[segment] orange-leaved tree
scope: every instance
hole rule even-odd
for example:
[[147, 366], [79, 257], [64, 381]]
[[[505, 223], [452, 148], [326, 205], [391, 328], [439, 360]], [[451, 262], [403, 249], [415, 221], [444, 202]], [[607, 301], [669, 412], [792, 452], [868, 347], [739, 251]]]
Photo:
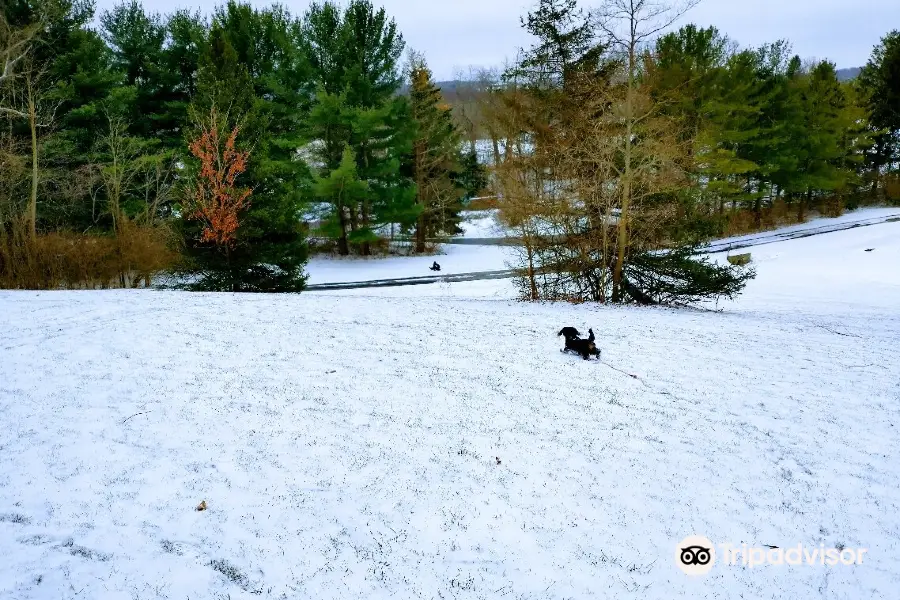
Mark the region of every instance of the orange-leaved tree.
[[204, 226], [200, 234], [200, 242], [211, 242], [227, 253], [234, 244], [240, 223], [239, 216], [242, 210], [249, 206], [252, 189], [237, 186], [237, 178], [246, 170], [250, 152], [237, 149], [236, 142], [240, 128], [236, 125], [226, 137], [222, 133], [223, 128], [213, 107], [208, 120], [200, 124], [196, 137], [189, 144], [189, 150], [200, 162], [200, 170], [188, 195], [187, 218], [200, 221]]

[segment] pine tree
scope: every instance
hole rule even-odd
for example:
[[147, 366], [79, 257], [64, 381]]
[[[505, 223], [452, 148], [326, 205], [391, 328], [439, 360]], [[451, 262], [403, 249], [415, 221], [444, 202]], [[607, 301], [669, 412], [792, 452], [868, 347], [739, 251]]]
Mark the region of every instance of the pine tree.
[[892, 170], [900, 168], [900, 30], [895, 30], [885, 36], [873, 50], [871, 57], [860, 74], [859, 84], [867, 105], [871, 126], [876, 133], [873, 146], [867, 154], [867, 162], [870, 169], [873, 194], [877, 194], [884, 169]]
[[788, 189], [799, 193], [797, 200], [798, 220], [804, 220], [806, 211], [817, 193], [832, 194], [847, 187], [853, 172], [846, 168], [845, 157], [854, 149], [846, 144], [847, 124], [844, 119], [847, 103], [842, 87], [838, 81], [834, 64], [822, 61], [796, 82], [802, 108], [799, 122], [794, 125], [802, 135], [796, 135], [795, 150], [801, 158], [798, 173]]
[[362, 199], [359, 206], [359, 222], [355, 224], [352, 239], [359, 247], [363, 255], [370, 255], [370, 244], [378, 240], [378, 233], [383, 227], [398, 224], [403, 230], [415, 222], [420, 210], [415, 201], [415, 189], [410, 180], [404, 176], [401, 170], [403, 157], [408, 154], [412, 143], [412, 129], [408, 103], [402, 98], [396, 98], [377, 108], [365, 109], [355, 109], [350, 143], [354, 147], [359, 176], [368, 183], [368, 192]]
[[459, 228], [462, 192], [455, 179], [460, 170], [459, 159], [461, 136], [454, 124], [450, 107], [444, 101], [439, 88], [434, 82], [431, 73], [423, 59], [414, 57], [411, 63], [409, 96], [412, 116], [416, 129], [408, 170], [416, 187], [416, 198], [420, 211], [416, 225], [415, 244], [416, 252], [424, 252], [427, 238], [443, 233], [452, 235], [461, 232]]
[[464, 201], [468, 202], [486, 189], [488, 185], [488, 176], [487, 169], [479, 161], [477, 152], [472, 150], [462, 150], [458, 160], [459, 170], [455, 175], [455, 180], [458, 186], [463, 190], [464, 196]]
[[[203, 277], [190, 287], [201, 289], [245, 291], [299, 291], [306, 281], [302, 270], [307, 258], [307, 247], [299, 218], [302, 207], [298, 193], [292, 191], [285, 193], [280, 172], [271, 165], [278, 160], [278, 154], [272, 152], [274, 134], [268, 129], [271, 116], [263, 99], [256, 96], [248, 65], [240, 60], [221, 19], [217, 20], [210, 31], [209, 42], [200, 60], [197, 90], [191, 109], [195, 122], [200, 123], [215, 110], [218, 131], [241, 130], [237, 151], [250, 151], [246, 172], [239, 177], [235, 185], [252, 189], [253, 197], [249, 207], [244, 207], [236, 219], [240, 222], [226, 256], [212, 245], [204, 242], [196, 225], [187, 224], [185, 231], [189, 249]], [[197, 139], [195, 126], [191, 139]]]
[[181, 10], [167, 17], [165, 24], [167, 40], [161, 58], [161, 69], [162, 81], [159, 93], [161, 112], [152, 116], [155, 130], [163, 147], [177, 156], [184, 152], [184, 127], [190, 120], [188, 110], [192, 99], [197, 92], [198, 76], [201, 53], [207, 42], [207, 24], [199, 14]]
[[357, 172], [355, 156], [350, 146], [346, 145], [343, 152], [341, 161], [337, 168], [331, 170], [324, 175], [316, 177], [313, 188], [316, 197], [328, 202], [335, 208], [331, 217], [323, 223], [322, 228], [325, 234], [338, 239], [341, 255], [349, 254], [349, 243], [358, 241], [354, 236], [348, 233], [348, 225], [349, 215], [358, 211], [360, 203], [368, 196], [368, 184], [360, 179]]
[[353, 149], [358, 175], [368, 183], [367, 194], [352, 210], [343, 215], [335, 215], [339, 227], [339, 252], [350, 253], [351, 243], [364, 254], [369, 254], [371, 242], [377, 240], [377, 228], [388, 223], [406, 225], [415, 214], [409, 185], [400, 174], [400, 159], [409, 143], [408, 118], [403, 117], [404, 105], [395, 95], [400, 83], [397, 64], [403, 49], [403, 40], [394, 21], [388, 18], [384, 9], [376, 10], [368, 0], [353, 0], [342, 12], [334, 3], [313, 4], [306, 16], [302, 31], [305, 52], [319, 88], [317, 105], [313, 108], [311, 120], [313, 137], [320, 146], [317, 153], [326, 171], [337, 169], [342, 161], [344, 148], [348, 143]]
[[[318, 163], [317, 180], [340, 168], [344, 160], [352, 131], [356, 112], [347, 105], [345, 94], [335, 94], [327, 92], [322, 86], [317, 95], [310, 116], [308, 126], [308, 135], [315, 143], [314, 157]], [[350, 226], [350, 213], [342, 202], [338, 203], [340, 197], [332, 195], [323, 197], [315, 191], [318, 188], [314, 187], [314, 197], [330, 204], [332, 211], [329, 221], [330, 225], [325, 231], [332, 239], [337, 239], [339, 253], [343, 256], [349, 255], [350, 251], [349, 235], [351, 231]]]
[[139, 0], [126, 0], [100, 16], [104, 37], [113, 51], [113, 67], [125, 75], [124, 85], [136, 88], [135, 101], [126, 117], [129, 122], [131, 132], [142, 137], [158, 137], [154, 125], [155, 117], [162, 112], [161, 97], [163, 93], [163, 47], [167, 33], [162, 18], [157, 14], [146, 14]]
[[735, 204], [743, 200], [745, 188], [738, 179], [759, 168], [755, 163], [737, 156], [737, 146], [751, 139], [753, 131], [747, 129], [757, 109], [751, 103], [755, 73], [753, 69], [741, 68], [745, 63], [731, 56], [728, 50], [729, 41], [714, 28], [701, 29], [689, 24], [676, 32], [665, 35], [657, 41], [655, 55], [646, 76], [653, 90], [653, 95], [663, 111], [674, 119], [680, 129], [679, 138], [689, 142], [692, 160], [688, 167], [692, 172], [694, 195], [684, 206], [685, 212], [690, 213], [694, 221], [721, 220], [727, 203]]

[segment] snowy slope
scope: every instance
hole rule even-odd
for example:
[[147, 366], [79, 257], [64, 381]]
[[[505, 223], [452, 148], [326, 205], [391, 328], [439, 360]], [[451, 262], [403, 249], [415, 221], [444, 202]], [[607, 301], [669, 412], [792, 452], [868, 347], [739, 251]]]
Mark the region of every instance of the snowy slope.
[[500, 238], [504, 237], [509, 233], [497, 220], [498, 210], [471, 211], [463, 211], [461, 214], [463, 221], [459, 224], [464, 233], [459, 237], [468, 238]]
[[446, 244], [441, 247], [440, 253], [435, 255], [378, 257], [372, 258], [351, 257], [345, 258], [318, 256], [312, 258], [306, 268], [310, 284], [349, 282], [404, 277], [426, 276], [435, 274], [428, 269], [437, 261], [441, 267], [441, 274], [468, 273], [478, 271], [498, 270], [510, 268], [509, 263], [515, 259], [515, 250], [508, 246], [454, 245]]
[[[739, 252], [750, 252], [758, 275], [749, 285], [746, 293], [732, 305], [738, 307], [752, 306], [760, 302], [769, 310], [830, 312], [851, 314], [864, 310], [883, 311], [887, 313], [900, 313], [900, 223], [895, 222], [836, 232], [823, 235], [749, 248]], [[727, 253], [720, 253], [712, 256], [724, 264]]]
[[[306, 268], [310, 284], [366, 281], [379, 279], [426, 276], [434, 274], [427, 270], [435, 259], [440, 263], [444, 274], [453, 274], [507, 269], [518, 265], [515, 248], [486, 245], [482, 246], [463, 246], [447, 244], [441, 246], [437, 256], [390, 257], [362, 258], [358, 257], [342, 258], [316, 256], [311, 259]], [[844, 224], [894, 216], [900, 217], [900, 208], [866, 208], [851, 212], [836, 218], [816, 218], [806, 223], [783, 228], [777, 230], [727, 238], [715, 242], [719, 248], [724, 244], [780, 239], [798, 232], [808, 231], [826, 226], [837, 227]], [[504, 236], [504, 230], [496, 223], [496, 210], [463, 212], [463, 238], [491, 239]]]
[[[900, 335], [900, 224], [888, 224], [771, 245], [754, 254], [759, 275], [742, 298], [721, 312], [521, 304], [510, 300], [510, 281], [280, 296], [131, 291], [0, 294], [0, 587], [0, 598], [317, 598], [863, 598], [896, 599], [900, 583], [900, 383], [896, 368]], [[868, 548], [867, 562], [851, 567], [719, 567], [703, 578], [689, 578], [674, 567], [674, 545], [689, 533], [734, 543]], [[588, 362], [558, 353], [560, 326], [593, 327], [599, 336], [604, 362]], [[193, 510], [204, 499], [210, 510]]]
[[781, 227], [775, 230], [730, 237], [720, 241], [733, 243], [751, 240], [758, 237], [768, 235], [775, 231], [781, 234], [787, 234], [815, 229], [827, 226], [834, 226], [882, 218], [900, 217], [900, 207], [866, 207], [847, 212], [837, 217], [815, 217], [804, 223]]

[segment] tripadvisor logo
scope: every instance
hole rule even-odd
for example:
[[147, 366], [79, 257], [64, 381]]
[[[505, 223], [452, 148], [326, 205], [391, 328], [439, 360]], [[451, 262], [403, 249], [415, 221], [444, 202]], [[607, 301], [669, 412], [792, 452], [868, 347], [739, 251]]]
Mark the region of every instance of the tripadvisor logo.
[[824, 543], [817, 547], [808, 547], [801, 544], [787, 548], [781, 548], [772, 546], [754, 547], [744, 544], [737, 546], [727, 543], [718, 544], [718, 554], [715, 546], [708, 538], [701, 536], [689, 536], [677, 544], [675, 551], [676, 564], [685, 573], [692, 576], [707, 574], [716, 562], [726, 565], [742, 565], [751, 568], [767, 565], [796, 565], [819, 566], [855, 565], [862, 564], [864, 556], [869, 550], [861, 548], [847, 548], [842, 545], [836, 548], [826, 548]]
[[707, 574], [712, 568], [715, 562], [715, 549], [713, 543], [708, 539], [702, 536], [689, 536], [676, 546], [676, 563], [681, 570], [688, 575], [694, 576]]

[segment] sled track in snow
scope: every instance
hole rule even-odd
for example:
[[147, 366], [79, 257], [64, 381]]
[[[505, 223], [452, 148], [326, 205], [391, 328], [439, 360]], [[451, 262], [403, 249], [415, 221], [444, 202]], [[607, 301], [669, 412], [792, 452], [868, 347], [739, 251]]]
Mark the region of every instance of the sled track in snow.
[[[900, 222], [900, 213], [894, 215], [842, 223], [795, 231], [771, 231], [744, 237], [740, 240], [712, 242], [699, 253], [706, 254], [725, 252], [841, 231], [855, 228], [894, 222]], [[514, 278], [519, 270], [509, 269], [441, 275], [344, 282], [313, 284], [306, 286], [306, 291], [318, 291], [392, 287], [486, 280]], [[481, 245], [512, 245], [508, 238], [496, 238], [490, 243], [484, 243]]]

